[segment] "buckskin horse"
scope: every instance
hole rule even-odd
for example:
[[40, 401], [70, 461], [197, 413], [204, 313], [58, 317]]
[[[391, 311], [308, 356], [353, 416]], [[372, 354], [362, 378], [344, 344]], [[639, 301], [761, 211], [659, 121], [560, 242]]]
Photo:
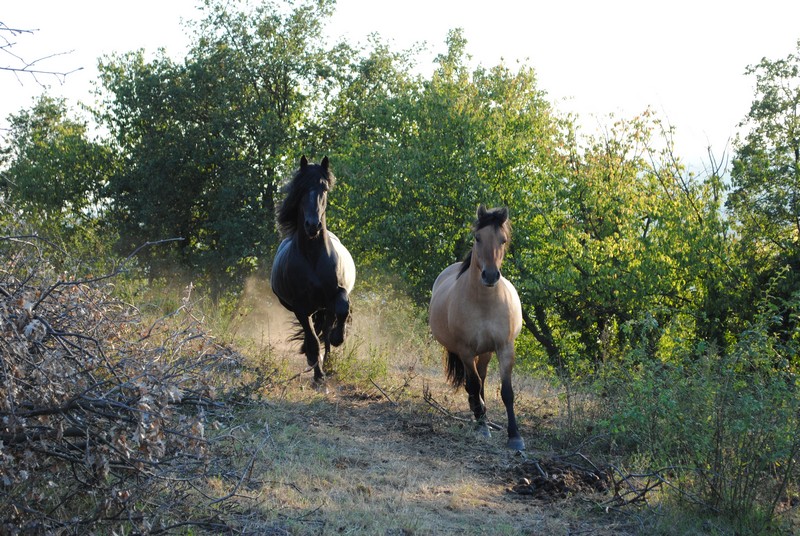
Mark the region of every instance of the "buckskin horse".
[[306, 356], [309, 368], [313, 368], [315, 383], [324, 381], [323, 363], [329, 354], [331, 345], [338, 346], [344, 342], [350, 313], [349, 295], [355, 283], [356, 270], [352, 257], [336, 236], [326, 228], [327, 195], [335, 183], [335, 178], [329, 167], [328, 157], [323, 158], [320, 164], [310, 164], [304, 155], [300, 161], [300, 166], [284, 189], [285, 196], [277, 212], [277, 224], [284, 238], [278, 248], [271, 270], [271, 287], [281, 304], [294, 314], [302, 330], [296, 338], [303, 341], [301, 350]]
[[507, 412], [508, 448], [522, 451], [526, 446], [518, 431], [514, 409], [514, 395], [511, 382], [512, 369], [515, 358], [514, 342], [521, 329], [522, 319], [521, 303], [515, 287], [499, 272], [511, 233], [511, 227], [507, 207], [488, 210], [482, 204], [477, 211], [477, 219], [473, 226], [474, 242], [471, 250], [462, 262], [453, 264], [444, 269], [434, 282], [429, 311], [429, 325], [434, 338], [446, 349], [445, 367], [446, 377], [454, 388], [464, 386], [468, 394], [469, 404], [477, 423], [478, 430], [486, 437], [490, 437], [486, 414], [484, 390], [487, 368], [493, 352], [498, 356], [501, 379], [501, 396]]

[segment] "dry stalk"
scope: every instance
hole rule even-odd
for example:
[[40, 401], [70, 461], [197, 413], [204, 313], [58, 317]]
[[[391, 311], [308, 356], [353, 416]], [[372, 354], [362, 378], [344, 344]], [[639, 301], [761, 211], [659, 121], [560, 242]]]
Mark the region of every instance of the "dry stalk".
[[[114, 532], [112, 527], [125, 526], [134, 532], [157, 534], [191, 526], [217, 533], [235, 528], [235, 496], [250, 476], [248, 467], [222, 480], [230, 483], [232, 492], [203, 500], [205, 483], [211, 478], [231, 474], [229, 461], [215, 457], [208, 426], [226, 418], [230, 410], [224, 399], [238, 387], [226, 382], [227, 372], [242, 368], [241, 356], [215, 342], [191, 312], [192, 303], [186, 302], [173, 314], [142, 331], [143, 320], [137, 309], [115, 299], [104, 285], [123, 270], [120, 266], [105, 276], [80, 278], [55, 276], [35, 236], [0, 238], [3, 262], [0, 266], [0, 533], [14, 532], [57, 533]], [[262, 456], [267, 437], [250, 461]]]

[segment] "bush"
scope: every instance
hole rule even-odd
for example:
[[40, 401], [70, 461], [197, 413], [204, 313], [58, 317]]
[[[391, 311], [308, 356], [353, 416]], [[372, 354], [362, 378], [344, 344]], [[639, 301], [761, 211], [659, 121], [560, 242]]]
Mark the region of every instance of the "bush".
[[0, 533], [63, 534], [127, 532], [158, 533], [194, 525], [216, 533], [232, 529], [230, 500], [203, 490], [206, 482], [225, 474], [244, 482], [228, 459], [216, 456], [216, 449], [235, 436], [212, 431], [227, 415], [226, 397], [233, 396], [240, 387], [227, 380], [243, 367], [239, 355], [213, 341], [193, 314], [188, 300], [167, 317], [149, 318], [111, 294], [111, 276], [63, 276], [80, 268], [62, 258], [57, 271], [44, 253], [59, 253], [52, 243], [28, 234], [0, 238], [0, 258], [4, 259], [0, 276], [0, 511]]
[[767, 530], [775, 521], [781, 507], [797, 490], [798, 474], [796, 463], [800, 447], [800, 402], [797, 395], [797, 380], [786, 354], [786, 337], [775, 325], [779, 316], [773, 306], [765, 305], [756, 320], [741, 334], [728, 355], [720, 355], [712, 348], [700, 343], [693, 356], [670, 362], [641, 360], [639, 355], [634, 356], [635, 364], [627, 361], [605, 371], [600, 386], [610, 403], [603, 425], [619, 447], [630, 453], [634, 452], [654, 466], [667, 467], [676, 477], [676, 488], [682, 498], [690, 497], [708, 510], [722, 514], [741, 530], [751, 533]]

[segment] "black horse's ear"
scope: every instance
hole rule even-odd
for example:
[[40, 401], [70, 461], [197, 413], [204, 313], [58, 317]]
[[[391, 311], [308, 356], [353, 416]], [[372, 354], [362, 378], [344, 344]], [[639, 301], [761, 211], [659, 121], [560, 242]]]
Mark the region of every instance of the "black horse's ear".
[[327, 156], [326, 156], [322, 159], [321, 164], [322, 168], [327, 172], [329, 169], [329, 161]]
[[305, 155], [303, 155], [301, 156], [300, 165], [301, 169], [306, 167], [308, 165], [308, 161]]

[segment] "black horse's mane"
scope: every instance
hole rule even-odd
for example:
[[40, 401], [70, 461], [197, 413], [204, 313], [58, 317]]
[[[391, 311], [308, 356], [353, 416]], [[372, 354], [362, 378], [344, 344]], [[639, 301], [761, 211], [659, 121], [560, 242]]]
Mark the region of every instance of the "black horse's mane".
[[[483, 228], [492, 225], [505, 228], [509, 238], [511, 233], [511, 225], [507, 207], [499, 207], [491, 209], [486, 209], [482, 204], [477, 211], [477, 218], [473, 224], [472, 231], [474, 233]], [[471, 264], [472, 252], [471, 247], [462, 261], [460, 270], [456, 278], [460, 277], [464, 273], [468, 270]]]
[[335, 178], [329, 167], [327, 157], [323, 158], [321, 164], [309, 164], [303, 155], [300, 167], [283, 187], [284, 198], [276, 213], [276, 220], [279, 231], [283, 237], [290, 236], [298, 230], [298, 206], [307, 191], [323, 182], [330, 192], [335, 183]]

